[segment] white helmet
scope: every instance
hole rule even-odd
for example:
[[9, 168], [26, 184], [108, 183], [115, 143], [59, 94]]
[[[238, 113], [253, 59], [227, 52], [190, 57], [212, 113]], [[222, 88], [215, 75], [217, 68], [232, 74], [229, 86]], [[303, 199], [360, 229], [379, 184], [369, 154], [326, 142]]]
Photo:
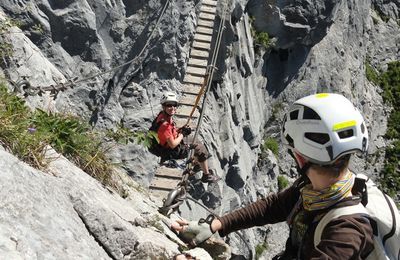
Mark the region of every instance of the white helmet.
[[171, 103], [173, 102], [178, 103], [177, 97], [176, 97], [175, 93], [167, 91], [168, 92], [164, 92], [160, 100], [160, 104], [163, 105], [164, 103], [171, 102]]
[[341, 95], [335, 94], [322, 93], [305, 97], [296, 101], [285, 116], [283, 122], [281, 136], [283, 144], [296, 151], [313, 163], [321, 165], [327, 165], [331, 164], [344, 155], [358, 152], [365, 153], [368, 146], [368, 132], [361, 114], [348, 99]]

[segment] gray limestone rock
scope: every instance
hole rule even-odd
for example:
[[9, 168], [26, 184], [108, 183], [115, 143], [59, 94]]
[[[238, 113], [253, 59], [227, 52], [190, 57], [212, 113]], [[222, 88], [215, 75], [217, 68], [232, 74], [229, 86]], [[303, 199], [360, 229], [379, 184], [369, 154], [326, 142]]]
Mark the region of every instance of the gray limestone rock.
[[50, 162], [48, 173], [41, 172], [22, 163], [16, 158], [4, 151], [0, 151], [1, 157], [2, 178], [0, 195], [1, 199], [0, 225], [2, 231], [0, 237], [1, 244], [0, 253], [1, 257], [9, 256], [9, 259], [32, 259], [36, 257], [42, 259], [139, 259], [170, 258], [175, 254], [179, 252], [176, 244], [165, 236], [161, 221], [162, 217], [157, 212], [157, 207], [142, 194], [135, 192], [136, 201], [122, 199], [119, 195], [106, 190], [95, 180], [62, 157], [50, 151], [49, 158], [60, 158]]

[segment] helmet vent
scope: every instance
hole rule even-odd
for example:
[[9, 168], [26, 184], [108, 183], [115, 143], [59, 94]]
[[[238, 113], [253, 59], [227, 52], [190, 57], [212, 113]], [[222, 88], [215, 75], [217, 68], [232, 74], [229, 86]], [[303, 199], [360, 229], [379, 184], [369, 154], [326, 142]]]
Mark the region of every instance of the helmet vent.
[[365, 131], [365, 128], [364, 121], [361, 125], [361, 131], [363, 135]]
[[339, 137], [342, 139], [348, 138], [353, 136], [354, 134], [353, 129], [348, 129], [346, 130], [345, 130], [338, 132]]
[[305, 132], [305, 137], [310, 140], [317, 143], [322, 145], [328, 143], [330, 139], [329, 135], [324, 133], [313, 133], [307, 132], [306, 134]]
[[303, 119], [320, 120], [321, 120], [320, 116], [312, 109], [308, 107], [304, 107], [303, 118]]
[[297, 120], [298, 118], [299, 110], [295, 110], [295, 111], [290, 112], [290, 120]]
[[285, 135], [287, 136], [285, 137], [287, 141], [289, 144], [289, 146], [294, 147], [294, 141], [289, 135]]

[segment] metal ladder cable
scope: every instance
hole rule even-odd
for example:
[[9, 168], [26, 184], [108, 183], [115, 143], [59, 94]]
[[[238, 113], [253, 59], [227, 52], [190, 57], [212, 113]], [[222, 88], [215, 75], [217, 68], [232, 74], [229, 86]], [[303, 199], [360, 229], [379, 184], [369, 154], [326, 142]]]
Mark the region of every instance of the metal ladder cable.
[[[148, 46], [154, 34], [160, 23], [171, 0], [166, 0], [166, 2], [154, 27], [151, 33], [142, 49], [138, 55], [134, 58], [122, 64], [112, 68], [103, 72], [92, 75], [75, 81], [71, 80], [71, 79], [66, 81], [69, 83], [64, 83], [58, 84], [56, 85], [61, 85], [61, 89], [63, 89], [82, 82], [98, 77], [111, 72], [125, 66], [134, 62], [140, 58]], [[39, 90], [42, 91], [48, 91], [55, 90], [56, 86], [47, 86], [45, 87], [40, 87]]]

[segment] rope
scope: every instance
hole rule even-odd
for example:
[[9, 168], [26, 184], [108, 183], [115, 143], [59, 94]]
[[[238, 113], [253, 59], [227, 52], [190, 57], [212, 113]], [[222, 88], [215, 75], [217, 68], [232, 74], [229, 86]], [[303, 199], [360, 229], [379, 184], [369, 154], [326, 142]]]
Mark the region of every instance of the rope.
[[162, 18], [164, 15], [169, 3], [170, 3], [170, 0], [166, 0], [164, 7], [163, 7], [159, 17], [151, 33], [142, 49], [138, 55], [134, 58], [122, 64], [105, 71], [77, 80], [67, 80], [68, 83], [61, 83], [55, 86], [39, 87], [38, 89], [39, 91], [64, 90], [68, 87], [95, 78], [106, 74], [119, 69], [125, 66], [134, 62], [140, 58], [148, 46], [154, 34], [160, 23]]

